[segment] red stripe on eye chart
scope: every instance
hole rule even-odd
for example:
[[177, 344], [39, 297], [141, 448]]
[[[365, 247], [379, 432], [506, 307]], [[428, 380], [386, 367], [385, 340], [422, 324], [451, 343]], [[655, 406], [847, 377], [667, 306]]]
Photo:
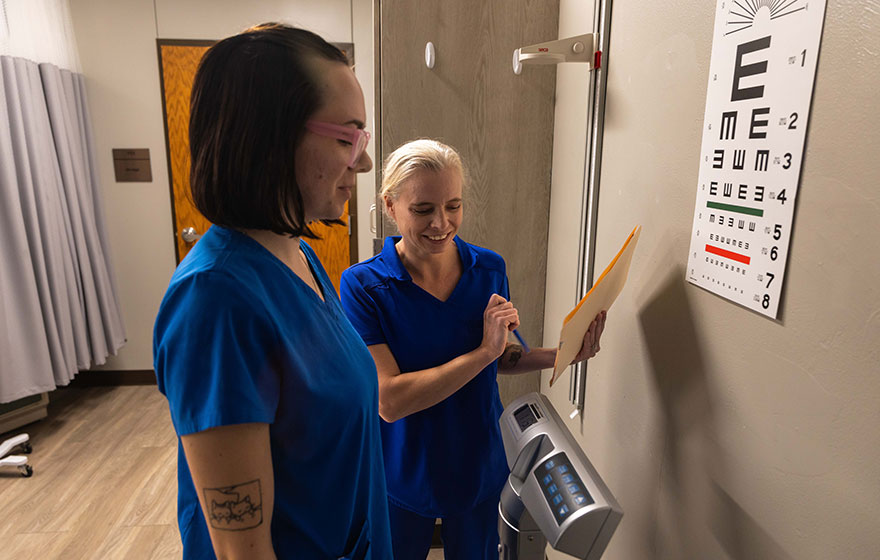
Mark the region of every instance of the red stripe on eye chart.
[[705, 247], [705, 250], [710, 253], [730, 259], [745, 264], [750, 264], [750, 257], [737, 253], [707, 244]]

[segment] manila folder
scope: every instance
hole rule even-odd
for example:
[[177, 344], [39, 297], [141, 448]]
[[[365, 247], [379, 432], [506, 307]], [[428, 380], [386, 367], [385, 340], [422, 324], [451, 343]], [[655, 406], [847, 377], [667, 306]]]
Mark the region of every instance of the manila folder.
[[577, 355], [581, 348], [584, 336], [593, 320], [601, 311], [608, 311], [625, 284], [633, 255], [641, 230], [640, 226], [636, 226], [620, 250], [590, 290], [564, 320], [557, 349], [557, 354], [552, 377], [550, 381], [551, 386]]

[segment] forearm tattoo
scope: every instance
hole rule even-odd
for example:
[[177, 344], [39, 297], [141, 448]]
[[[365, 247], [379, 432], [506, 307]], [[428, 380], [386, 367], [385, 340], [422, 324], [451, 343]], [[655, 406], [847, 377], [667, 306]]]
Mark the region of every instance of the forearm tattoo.
[[234, 531], [251, 529], [262, 524], [262, 498], [260, 481], [257, 479], [252, 481], [224, 488], [204, 488], [205, 504], [207, 511], [208, 524], [215, 529]]
[[503, 353], [501, 359], [501, 364], [507, 368], [511, 368], [515, 366], [521, 358], [523, 354], [523, 347], [517, 344], [508, 344]]

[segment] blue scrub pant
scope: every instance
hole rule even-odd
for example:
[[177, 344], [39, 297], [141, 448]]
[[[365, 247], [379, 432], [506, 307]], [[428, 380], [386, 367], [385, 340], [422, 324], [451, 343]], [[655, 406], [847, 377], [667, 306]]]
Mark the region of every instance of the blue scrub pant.
[[[499, 494], [458, 515], [442, 518], [441, 532], [444, 548], [444, 556], [446, 560], [497, 560], [499, 539], [498, 532], [498, 512]], [[435, 524], [434, 517], [425, 517], [399, 507], [389, 500], [389, 511], [393, 553], [395, 560], [425, 560], [429, 551]]]

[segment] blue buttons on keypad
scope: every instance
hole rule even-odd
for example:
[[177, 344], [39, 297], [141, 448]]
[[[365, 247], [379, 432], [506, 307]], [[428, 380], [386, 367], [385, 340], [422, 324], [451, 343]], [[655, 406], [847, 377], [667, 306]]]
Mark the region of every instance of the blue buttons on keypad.
[[561, 525], [577, 512], [595, 503], [589, 491], [583, 487], [583, 482], [565, 453], [560, 452], [547, 458], [540, 464], [545, 467], [541, 469], [535, 469], [531, 474], [552, 513], [557, 525]]

